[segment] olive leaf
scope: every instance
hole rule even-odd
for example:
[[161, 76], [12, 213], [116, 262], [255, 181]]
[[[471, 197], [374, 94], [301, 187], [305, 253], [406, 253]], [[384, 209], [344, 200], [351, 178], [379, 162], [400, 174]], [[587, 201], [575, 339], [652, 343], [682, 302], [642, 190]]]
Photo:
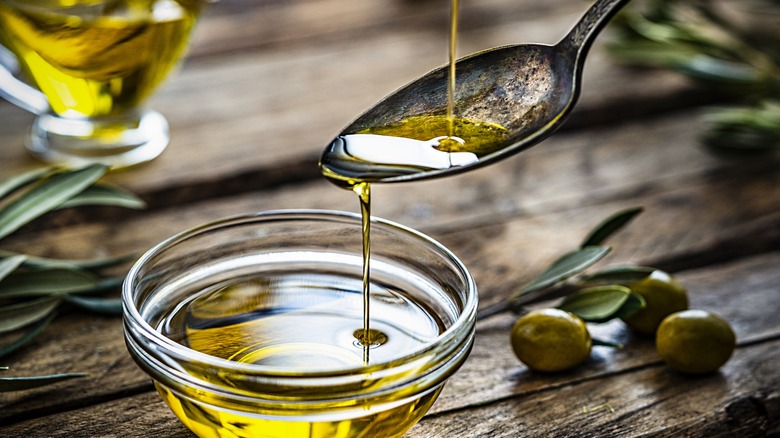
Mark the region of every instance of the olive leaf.
[[7, 392], [31, 389], [48, 385], [75, 378], [86, 377], [89, 374], [83, 373], [67, 373], [65, 374], [60, 374], [26, 377], [18, 377], [4, 378], [0, 377], [0, 392]]
[[609, 285], [607, 286], [596, 286], [580, 290], [568, 295], [557, 308], [571, 312], [587, 322], [602, 323], [618, 317], [627, 316], [644, 306], [644, 298], [634, 293], [628, 287], [617, 285]]
[[624, 23], [627, 26], [639, 37], [664, 45], [671, 45], [682, 42], [688, 42], [698, 39], [690, 27], [683, 26], [679, 23], [672, 20], [656, 20], [640, 15], [636, 16], [628, 16]]
[[19, 175], [13, 176], [4, 180], [0, 181], [0, 200], [17, 190], [56, 171], [54, 168], [39, 168]]
[[760, 106], [756, 107], [714, 107], [705, 112], [703, 116], [703, 120], [710, 123], [729, 124], [739, 125], [744, 124], [749, 124], [770, 131], [777, 127], [780, 122], [780, 98], [779, 100], [767, 101], [762, 102]]
[[121, 287], [125, 277], [120, 276], [118, 277], [102, 278], [92, 287], [77, 291], [67, 295], [77, 295], [90, 294], [97, 295], [108, 292], [117, 290]]
[[90, 205], [95, 205], [114, 206], [133, 209], [141, 209], [146, 207], [146, 203], [134, 194], [118, 187], [102, 183], [97, 183], [66, 201], [57, 208], [62, 209]]
[[59, 259], [54, 259], [21, 254], [9, 251], [0, 250], [0, 257], [5, 257], [24, 256], [25, 260], [22, 266], [27, 268], [36, 269], [52, 269], [56, 268], [69, 269], [96, 270], [113, 266], [133, 260], [138, 256], [135, 254], [130, 254], [111, 257], [89, 259], [85, 260], [77, 260], [71, 259], [67, 260]]
[[609, 47], [609, 52], [611, 55], [624, 63], [637, 64], [650, 67], [663, 68], [674, 68], [682, 63], [686, 62], [691, 56], [696, 56], [698, 52], [694, 48], [670, 46], [652, 41], [623, 41], [618, 45]]
[[3, 357], [26, 345], [31, 341], [47, 327], [56, 316], [56, 312], [51, 312], [48, 316], [24, 328], [23, 333], [18, 338], [11, 342], [6, 344], [0, 345], [0, 357]]
[[517, 298], [525, 294], [542, 289], [564, 280], [582, 271], [600, 260], [611, 251], [611, 247], [599, 246], [586, 246], [570, 252], [562, 256], [550, 265], [545, 271], [521, 288], [519, 292], [513, 295], [511, 299]]
[[117, 299], [103, 298], [70, 294], [65, 297], [65, 301], [79, 307], [90, 311], [96, 313], [114, 315], [120, 315], [122, 312], [122, 299]]
[[[760, 2], [742, 2], [739, 7], [748, 14], [722, 13], [727, 9], [717, 8], [705, 1], [683, 2], [672, 0], [649, 0], [624, 9], [609, 25], [615, 36], [607, 49], [613, 57], [628, 64], [672, 70], [686, 76], [711, 89], [735, 106], [732, 110], [721, 110], [717, 117], [705, 114], [699, 141], [710, 150], [724, 156], [739, 156], [776, 151], [780, 146], [780, 123], [771, 115], [754, 117], [780, 100], [780, 34], [760, 24], [780, 14], [780, 2], [775, 0]], [[758, 19], [759, 25], [754, 26], [752, 19], [745, 20], [746, 15]]]
[[0, 259], [0, 281], [1, 281], [25, 262], [28, 258], [24, 255], [14, 255]]
[[771, 149], [780, 149], [780, 96], [775, 100], [768, 100], [754, 107], [747, 106], [712, 108], [703, 115], [703, 121], [711, 128], [701, 135], [701, 142], [713, 150], [720, 152], [729, 152], [752, 153], [761, 152]]
[[689, 76], [704, 80], [715, 81], [723, 83], [744, 84], [748, 85], [756, 83], [759, 79], [760, 72], [751, 66], [743, 63], [720, 59], [714, 57], [701, 54], [696, 55], [684, 60], [679, 60], [675, 65], [676, 69]]
[[656, 270], [655, 268], [633, 265], [617, 265], [604, 268], [594, 273], [582, 277], [579, 282], [582, 284], [590, 286], [619, 284], [624, 286], [644, 279], [651, 275]]
[[632, 292], [626, 301], [621, 307], [613, 316], [613, 318], [625, 318], [629, 317], [638, 311], [646, 307], [646, 302], [642, 295]]
[[61, 296], [48, 296], [36, 299], [8, 305], [0, 307], [0, 333], [10, 332], [40, 320], [47, 316], [56, 309], [62, 300]]
[[582, 248], [594, 245], [599, 245], [609, 237], [624, 226], [645, 209], [641, 206], [626, 209], [618, 212], [609, 217], [592, 230], [580, 246]]
[[0, 282], [0, 298], [9, 298], [28, 297], [44, 295], [59, 294], [89, 290], [94, 288], [100, 284], [100, 279], [95, 275], [87, 271], [76, 269], [53, 268], [51, 269], [16, 272], [10, 274]]
[[3, 208], [0, 212], [0, 239], [7, 236], [35, 218], [55, 209], [64, 202], [83, 191], [104, 175], [108, 168], [103, 165], [90, 165], [83, 168], [54, 174], [46, 178], [34, 186], [26, 193]]

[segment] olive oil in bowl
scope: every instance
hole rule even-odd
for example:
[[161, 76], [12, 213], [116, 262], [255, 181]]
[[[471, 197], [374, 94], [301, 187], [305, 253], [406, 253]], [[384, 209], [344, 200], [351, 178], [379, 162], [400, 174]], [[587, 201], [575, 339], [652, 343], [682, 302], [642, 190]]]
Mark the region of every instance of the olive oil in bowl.
[[363, 280], [361, 218], [354, 214], [320, 211], [278, 211], [229, 219], [193, 229], [158, 245], [140, 259], [128, 275], [123, 292], [128, 350], [141, 367], [151, 376], [166, 403], [185, 425], [201, 437], [399, 437], [429, 409], [449, 376], [465, 361], [473, 342], [477, 288], [463, 265], [444, 247], [418, 232], [374, 217], [373, 221], [370, 293], [371, 315], [370, 343], [364, 343], [362, 314]]

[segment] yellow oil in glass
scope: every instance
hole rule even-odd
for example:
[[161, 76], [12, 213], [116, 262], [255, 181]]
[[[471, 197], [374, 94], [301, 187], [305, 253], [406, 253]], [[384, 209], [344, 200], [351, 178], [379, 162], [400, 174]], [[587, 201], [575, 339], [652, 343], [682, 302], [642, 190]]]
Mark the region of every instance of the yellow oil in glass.
[[[361, 373], [365, 359], [365, 346], [356, 338], [363, 333], [362, 306], [362, 277], [326, 272], [282, 270], [238, 278], [206, 288], [178, 305], [157, 327], [164, 335], [194, 350], [230, 361], [275, 367], [289, 373], [327, 373], [353, 369]], [[376, 406], [363, 405], [351, 400], [310, 405], [305, 412], [279, 402], [266, 406], [256, 405], [251, 412], [213, 408], [222, 404], [194, 390], [189, 394], [177, 394], [159, 385], [158, 390], [176, 415], [192, 430], [202, 437], [271, 437], [286, 438], [309, 437], [399, 437], [425, 413], [440, 391], [436, 388], [420, 398], [407, 398], [414, 388], [407, 388], [397, 395], [390, 394]], [[371, 284], [372, 318], [370, 364], [392, 362], [430, 343], [444, 330], [443, 325], [423, 304], [415, 301], [406, 293], [378, 284]], [[295, 400], [295, 395], [275, 387], [272, 395], [262, 384], [231, 381], [231, 376], [216, 373], [196, 376], [217, 385], [227, 386], [233, 391], [244, 391], [248, 394], [264, 394], [272, 398]], [[359, 383], [361, 388], [393, 383], [378, 379]], [[321, 388], [321, 396], [326, 397], [330, 388]]]
[[[174, 394], [164, 387], [156, 385], [163, 399], [182, 422], [200, 438], [367, 438], [372, 437], [399, 438], [427, 412], [441, 391], [441, 387], [432, 392], [386, 411], [376, 412], [366, 409], [365, 414], [354, 418], [340, 420], [306, 421], [292, 421], [278, 416], [278, 412], [258, 412], [257, 416], [223, 410], [218, 410]], [[323, 412], [334, 409], [334, 406], [322, 406]], [[301, 414], [294, 411], [288, 411], [290, 415]], [[260, 418], [266, 414], [268, 418]]]
[[92, 117], [116, 115], [134, 107], [149, 96], [177, 63], [186, 48], [190, 32], [202, 7], [199, 0], [0, 0], [0, 42], [16, 54], [25, 73], [46, 96], [54, 112], [61, 115]]

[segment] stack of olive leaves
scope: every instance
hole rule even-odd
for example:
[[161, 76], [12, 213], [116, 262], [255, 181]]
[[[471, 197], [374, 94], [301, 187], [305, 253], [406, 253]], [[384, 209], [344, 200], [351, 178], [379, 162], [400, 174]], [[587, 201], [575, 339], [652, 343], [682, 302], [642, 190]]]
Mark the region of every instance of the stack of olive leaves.
[[[603, 323], [615, 318], [627, 318], [645, 306], [645, 299], [624, 285], [637, 282], [650, 276], [655, 269], [643, 266], [621, 265], [608, 267], [591, 274], [585, 275], [584, 271], [602, 259], [611, 251], [611, 247], [602, 244], [608, 237], [621, 228], [643, 210], [640, 206], [618, 212], [599, 224], [584, 240], [578, 248], [561, 256], [540, 274], [507, 299], [496, 304], [480, 310], [477, 317], [481, 319], [509, 310], [521, 314], [528, 305], [557, 298], [564, 298], [558, 308], [573, 313], [586, 322]], [[615, 345], [606, 341], [598, 341], [607, 345]]]
[[[107, 314], [121, 314], [121, 300], [104, 297], [106, 292], [115, 291], [121, 283], [122, 278], [104, 278], [99, 274], [102, 269], [128, 261], [128, 256], [86, 260], [58, 260], [0, 250], [0, 359], [27, 344], [43, 331], [55, 317], [59, 308], [66, 303], [76, 309]], [[81, 206], [114, 206], [137, 209], [143, 208], [146, 204], [136, 196], [122, 189], [99, 181], [109, 169], [102, 165], [89, 165], [74, 169], [51, 167], [37, 169], [0, 181], [0, 241], [35, 219], [52, 211]], [[0, 392], [32, 388], [83, 375], [79, 373], [26, 377], [0, 377]]]
[[702, 142], [713, 150], [733, 154], [762, 152], [780, 149], [780, 31], [777, 23], [780, 16], [780, 0], [749, 0], [726, 3], [709, 0], [646, 0], [635, 4], [620, 13], [610, 25], [616, 38], [609, 48], [615, 58], [630, 64], [677, 71], [717, 91], [722, 92], [739, 103], [731, 107], [713, 108], [704, 113], [704, 122], [708, 127], [702, 136]]

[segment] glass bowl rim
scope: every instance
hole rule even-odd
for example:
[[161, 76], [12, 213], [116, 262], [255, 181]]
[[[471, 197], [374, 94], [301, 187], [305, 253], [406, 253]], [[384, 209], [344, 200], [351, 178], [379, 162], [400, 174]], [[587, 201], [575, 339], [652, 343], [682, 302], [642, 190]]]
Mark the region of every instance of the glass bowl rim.
[[292, 371], [284, 367], [241, 363], [209, 355], [189, 348], [172, 340], [153, 328], [141, 315], [136, 307], [131, 280], [138, 277], [139, 272], [147, 262], [170, 246], [210, 230], [214, 230], [231, 225], [282, 219], [290, 220], [313, 219], [330, 222], [340, 222], [361, 225], [360, 214], [335, 210], [317, 209], [279, 209], [231, 216], [193, 227], [173, 235], [150, 248], [136, 261], [128, 272], [122, 286], [122, 301], [125, 324], [125, 336], [133, 336], [137, 344], [153, 343], [158, 354], [161, 348], [164, 355], [177, 359], [241, 373], [247, 375], [258, 375], [267, 377], [300, 378], [309, 379], [313, 378], [363, 375], [383, 370], [387, 371], [414, 361], [443, 345], [453, 348], [465, 341], [469, 333], [473, 333], [478, 297], [475, 281], [461, 260], [450, 250], [434, 239], [421, 232], [395, 222], [371, 215], [372, 226], [377, 225], [398, 231], [431, 246], [454, 265], [467, 284], [463, 308], [453, 324], [426, 345], [406, 355], [400, 356], [392, 360], [366, 366], [347, 367], [323, 371]]

